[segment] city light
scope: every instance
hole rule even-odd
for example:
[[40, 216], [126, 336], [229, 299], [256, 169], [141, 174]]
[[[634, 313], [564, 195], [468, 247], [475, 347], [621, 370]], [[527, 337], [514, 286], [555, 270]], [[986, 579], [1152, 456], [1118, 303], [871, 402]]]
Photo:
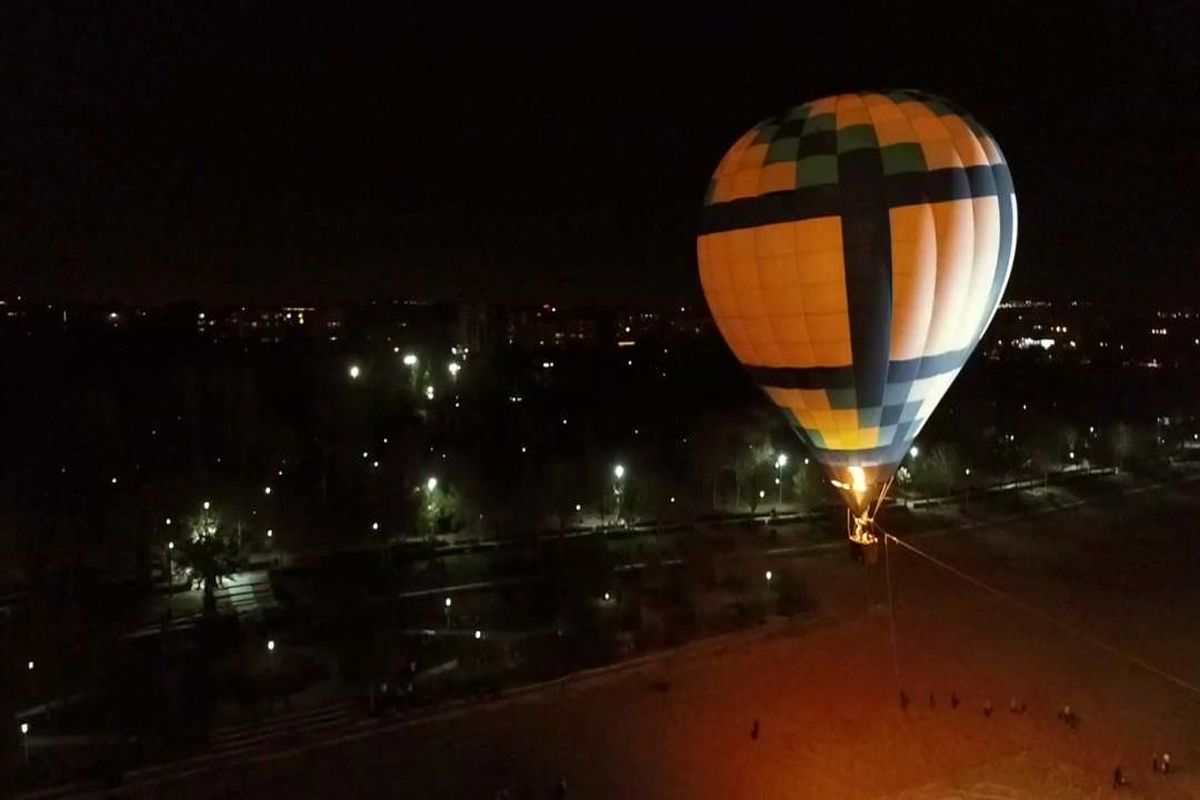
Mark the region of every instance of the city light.
[[482, 634], [480, 630], [476, 629], [474, 632], [474, 637], [476, 640], [480, 640], [482, 638]]
[[166, 517], [165, 520], [165, 525], [170, 526], [172, 523], [172, 518], [170, 517]]
[[425, 390], [425, 395], [429, 401], [434, 399], [434, 388], [432, 385], [428, 385]]
[[270, 639], [267, 643], [267, 650], [272, 653], [275, 649], [275, 641]]
[[402, 357], [402, 362], [405, 366], [412, 367], [418, 363], [418, 359], [416, 355], [412, 353], [407, 353]]
[[371, 527], [372, 531], [378, 531], [379, 529], [379, 524], [376, 520], [376, 522], [372, 522]]
[[29, 671], [33, 671], [35, 667], [35, 663], [32, 659], [27, 662], [27, 670]]
[[912, 458], [916, 458], [919, 454], [919, 448], [914, 444], [909, 450], [909, 454]]
[[202, 504], [203, 509], [207, 511], [208, 510], [210, 510], [211, 505], [209, 501], [205, 500]]
[[426, 483], [426, 487], [429, 492], [433, 492], [437, 488], [438, 482], [437, 477], [430, 477]]
[[765, 577], [766, 581], [770, 582], [773, 578], [773, 573], [770, 569], [765, 572]]
[[444, 604], [446, 608], [450, 608], [452, 605], [452, 598], [448, 597], [446, 597], [444, 603]]
[[265, 488], [264, 486], [264, 494], [269, 496], [272, 492], [272, 488], [270, 486], [266, 486]]
[[582, 508], [581, 504], [577, 503], [576, 503], [574, 508], [576, 512], [580, 512]]
[[29, 724], [26, 722], [22, 722], [20, 725], [20, 731], [22, 735], [27, 735], [29, 730]]
[[267, 529], [266, 534], [267, 538], [272, 538], [273, 536], [273, 529]]
[[452, 378], [456, 378], [461, 369], [461, 365], [456, 362], [450, 362], [448, 366], [448, 370]]
[[359, 366], [355, 364], [349, 367], [348, 372], [349, 377], [353, 380], [357, 380], [361, 374], [361, 370]]
[[783, 453], [779, 453], [776, 460], [775, 464], [777, 468], [781, 468], [787, 465], [788, 461], [787, 455]]
[[625, 467], [621, 464], [616, 464], [613, 470], [614, 477], [619, 480], [623, 478], [625, 474]]
[[176, 547], [173, 541], [169, 541], [167, 544], [168, 550], [172, 550]]
[[611, 595], [609, 592], [605, 592], [604, 595], [604, 599], [606, 602], [611, 600]]

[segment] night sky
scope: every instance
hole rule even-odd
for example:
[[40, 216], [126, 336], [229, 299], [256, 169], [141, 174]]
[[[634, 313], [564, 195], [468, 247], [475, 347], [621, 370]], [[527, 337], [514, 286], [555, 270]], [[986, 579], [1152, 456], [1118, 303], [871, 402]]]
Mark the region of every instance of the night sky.
[[913, 87], [945, 95], [974, 113], [996, 136], [1011, 164], [1020, 206], [1020, 237], [1009, 295], [1180, 305], [1194, 303], [1200, 174], [1199, 14], [1195, 3], [1003, 3], [985, 12], [981, 3], [881, 3], [838, 17], [807, 9], [787, 15], [739, 2], [712, 17], [557, 5], [556, 12], [485, 11], [455, 2], [441, 12], [411, 11], [386, 18], [352, 14], [342, 5], [327, 15], [300, 12], [301, 4], [141, 3], [119, 12], [102, 3], [60, 14], [40, 2], [11, 4], [0, 20], [0, 293], [150, 303], [187, 299], [224, 303], [348, 300], [399, 295], [449, 299], [668, 302], [699, 298], [693, 242], [704, 188], [725, 147], [754, 122], [790, 105], [840, 91]]

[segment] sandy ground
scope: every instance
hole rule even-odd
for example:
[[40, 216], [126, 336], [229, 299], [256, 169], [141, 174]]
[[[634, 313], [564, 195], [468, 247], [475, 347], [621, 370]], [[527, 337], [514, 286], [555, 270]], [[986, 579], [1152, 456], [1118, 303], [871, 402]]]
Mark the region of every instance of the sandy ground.
[[[144, 789], [135, 796], [490, 798], [506, 787], [510, 797], [551, 797], [561, 775], [572, 798], [987, 798], [1200, 797], [1200, 697], [1002, 603], [893, 546], [891, 559], [899, 676], [893, 674], [886, 605], [869, 609], [868, 595], [881, 599], [881, 581], [867, 582], [860, 567], [839, 555], [807, 560], [804, 569], [820, 605], [819, 619], [802, 622], [777, 621], [757, 630], [684, 648], [652, 662], [510, 698], [394, 730], [250, 763], [221, 775], [194, 776]], [[1190, 518], [1200, 506], [1200, 491], [1193, 489], [1147, 493], [1017, 523], [919, 541], [919, 546], [1123, 649], [1200, 685], [1200, 550]], [[1167, 779], [1150, 772], [1152, 753], [1168, 749], [1178, 770]], [[1078, 710], [1083, 722], [1073, 731], [1056, 720], [1056, 710], [1066, 702]], [[1120, 764], [1133, 784], [1118, 795], [1110, 787], [1113, 767]], [[1029, 704], [1025, 715], [1007, 711], [1013, 696]], [[897, 703], [900, 688], [913, 699], [907, 711]], [[948, 706], [952, 689], [963, 701], [956, 711]], [[989, 698], [996, 710], [989, 719], [981, 711]], [[755, 718], [761, 726], [757, 742], [749, 735]]]

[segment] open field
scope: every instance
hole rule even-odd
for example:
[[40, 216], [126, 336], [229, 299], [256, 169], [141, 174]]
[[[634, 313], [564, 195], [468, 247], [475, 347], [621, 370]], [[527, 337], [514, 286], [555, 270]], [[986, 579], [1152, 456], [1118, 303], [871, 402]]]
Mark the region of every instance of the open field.
[[[804, 558], [804, 571], [821, 611], [807, 623], [776, 620], [756, 630], [699, 643], [644, 661], [415, 722], [400, 723], [257, 758], [228, 771], [178, 775], [127, 788], [128, 796], [147, 797], [492, 797], [504, 787], [512, 797], [550, 797], [561, 775], [571, 797], [622, 798], [1082, 798], [1108, 795], [1113, 766], [1120, 764], [1132, 782], [1127, 797], [1200, 797], [1200, 697], [1027, 614], [893, 546], [891, 554], [899, 677], [893, 676], [888, 624], [884, 599], [878, 574], [868, 583], [860, 567], [838, 553]], [[1200, 553], [1192, 538], [1191, 516], [1200, 505], [1200, 493], [1190, 485], [1117, 498], [1015, 523], [921, 539], [920, 548], [1192, 684], [1200, 684]], [[1150, 772], [1151, 755], [1169, 750], [1177, 771], [1166, 779]], [[1083, 720], [1075, 731], [1056, 721], [1055, 711], [1068, 702]], [[1029, 704], [1025, 715], [1007, 711], [1013, 696]], [[904, 712], [897, 701], [900, 688], [914, 701]], [[952, 689], [963, 701], [956, 711], [948, 706]], [[981, 712], [987, 699], [996, 707], [990, 719]], [[756, 718], [762, 733], [755, 742], [749, 734]]]

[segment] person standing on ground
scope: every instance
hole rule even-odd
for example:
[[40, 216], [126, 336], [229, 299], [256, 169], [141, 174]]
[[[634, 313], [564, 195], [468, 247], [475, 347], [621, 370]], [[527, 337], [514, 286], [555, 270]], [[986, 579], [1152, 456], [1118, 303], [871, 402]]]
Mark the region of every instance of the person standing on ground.
[[1113, 789], [1121, 789], [1126, 783], [1121, 767], [1119, 765], [1114, 768], [1113, 775]]

